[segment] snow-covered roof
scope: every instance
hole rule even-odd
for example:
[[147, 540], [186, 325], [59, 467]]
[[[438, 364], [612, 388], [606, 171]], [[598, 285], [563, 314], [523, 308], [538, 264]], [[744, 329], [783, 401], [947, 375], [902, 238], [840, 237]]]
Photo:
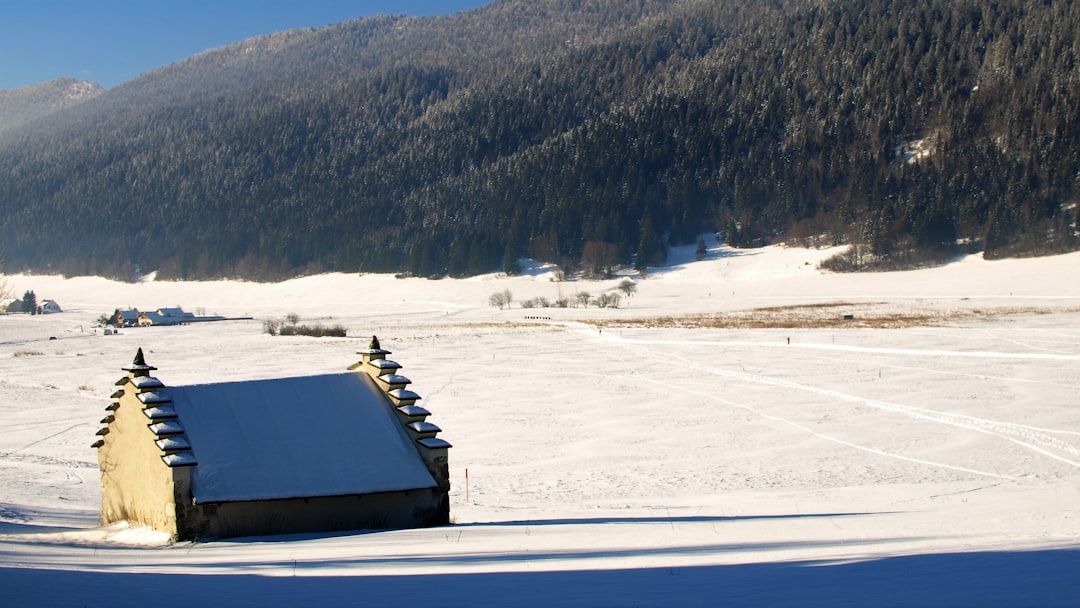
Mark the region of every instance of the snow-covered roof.
[[407, 426], [418, 433], [436, 433], [441, 432], [441, 428], [431, 422], [423, 421], [416, 421], [408, 424]]
[[192, 466], [198, 464], [198, 463], [194, 456], [189, 452], [178, 452], [180, 453], [169, 454], [162, 456], [162, 460], [170, 467]]
[[411, 380], [405, 376], [397, 374], [385, 374], [379, 377], [384, 382], [391, 385], [402, 385], [411, 384]]
[[396, 399], [403, 401], [408, 400], [418, 400], [422, 398], [419, 395], [411, 390], [398, 388], [388, 391], [388, 394]]
[[192, 470], [192, 492], [196, 502], [203, 503], [376, 493], [435, 487], [436, 483], [379, 387], [365, 374], [343, 373], [315, 376], [173, 387], [166, 388], [199, 465]]
[[179, 317], [181, 318], [187, 315], [180, 307], [165, 307], [163, 308], [158, 308], [156, 311], [157, 314], [166, 317]]
[[150, 405], [162, 403], [166, 403], [170, 401], [170, 395], [160, 389], [142, 392], [137, 395], [138, 398], [143, 404]]
[[160, 380], [152, 376], [137, 376], [129, 379], [124, 378], [122, 382], [130, 381], [136, 388], [147, 390], [157, 388], [161, 388], [165, 385]]
[[387, 359], [373, 359], [369, 363], [384, 372], [384, 373], [399, 369], [401, 366], [394, 361]]
[[170, 451], [189, 450], [191, 446], [187, 439], [182, 436], [169, 436], [155, 441], [155, 443], [162, 451]]
[[175, 420], [167, 420], [149, 425], [150, 430], [157, 436], [165, 436], [169, 435], [180, 434], [184, 432], [184, 428]]
[[185, 319], [181, 316], [169, 315], [164, 315], [157, 312], [145, 312], [140, 314], [140, 319], [145, 319], [154, 325], [176, 325], [181, 323]]
[[152, 420], [159, 420], [173, 418], [177, 417], [175, 410], [171, 405], [164, 404], [158, 406], [150, 407], [143, 409], [143, 414], [148, 418]]
[[406, 416], [411, 417], [429, 416], [431, 413], [425, 408], [415, 405], [404, 405], [397, 408], [400, 412]]

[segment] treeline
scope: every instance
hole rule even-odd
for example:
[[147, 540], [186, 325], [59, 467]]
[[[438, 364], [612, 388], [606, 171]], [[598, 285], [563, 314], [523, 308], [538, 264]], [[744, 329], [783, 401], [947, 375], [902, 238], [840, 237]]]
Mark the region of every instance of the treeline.
[[461, 276], [512, 267], [522, 255], [592, 269], [625, 262], [643, 266], [663, 261], [667, 247], [716, 230], [734, 245], [752, 245], [781, 240], [860, 244], [853, 266], [915, 264], [952, 255], [958, 246], [992, 256], [1041, 254], [1077, 248], [1077, 189], [1080, 185], [1080, 9], [1071, 2], [916, 0], [849, 2], [779, 2], [509, 0], [449, 18], [380, 17], [246, 41], [152, 73], [0, 139], [0, 246], [10, 268], [124, 277], [140, 266], [164, 277], [273, 279], [320, 271], [369, 271]]

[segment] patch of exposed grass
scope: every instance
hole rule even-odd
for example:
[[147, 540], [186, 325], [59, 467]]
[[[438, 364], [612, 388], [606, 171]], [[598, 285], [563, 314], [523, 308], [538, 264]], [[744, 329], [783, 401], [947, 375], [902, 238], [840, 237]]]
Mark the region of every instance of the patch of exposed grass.
[[936, 327], [977, 320], [986, 320], [1025, 314], [1046, 314], [1052, 312], [1076, 312], [1080, 309], [1054, 310], [1035, 308], [958, 309], [896, 311], [881, 307], [879, 303], [820, 303], [816, 304], [767, 307], [738, 311], [602, 321], [594, 320], [589, 322], [601, 327], [646, 328], [764, 329], [810, 329], [875, 328], [890, 329], [914, 327]]
[[345, 327], [339, 324], [334, 326], [314, 325], [284, 325], [279, 330], [280, 336], [297, 336], [320, 337], [346, 337], [346, 331]]

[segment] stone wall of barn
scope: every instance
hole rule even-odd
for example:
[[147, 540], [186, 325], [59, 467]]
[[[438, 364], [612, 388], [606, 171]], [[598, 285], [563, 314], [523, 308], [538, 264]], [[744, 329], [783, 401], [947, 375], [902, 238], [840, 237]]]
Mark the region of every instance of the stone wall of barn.
[[443, 525], [447, 523], [444, 513], [444, 494], [436, 488], [422, 490], [359, 495], [234, 502], [196, 505], [185, 508], [179, 526], [181, 538], [230, 537], [360, 530], [405, 529]]

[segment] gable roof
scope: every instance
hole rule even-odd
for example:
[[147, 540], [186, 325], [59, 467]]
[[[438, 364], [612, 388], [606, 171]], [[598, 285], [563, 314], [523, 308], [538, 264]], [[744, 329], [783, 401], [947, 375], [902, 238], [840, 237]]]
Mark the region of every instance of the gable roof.
[[185, 318], [190, 318], [194, 316], [192, 313], [188, 313], [179, 307], [167, 307], [163, 308], [158, 308], [155, 312], [162, 317]]
[[140, 312], [138, 318], [140, 321], [144, 319], [153, 325], [177, 325], [182, 323], [184, 319], [181, 317], [163, 315], [155, 311], [150, 311], [146, 312]]
[[196, 503], [204, 503], [377, 493], [436, 487], [436, 483], [380, 388], [364, 373], [343, 373], [314, 376], [159, 388], [167, 393], [198, 464], [192, 468], [191, 491]]

